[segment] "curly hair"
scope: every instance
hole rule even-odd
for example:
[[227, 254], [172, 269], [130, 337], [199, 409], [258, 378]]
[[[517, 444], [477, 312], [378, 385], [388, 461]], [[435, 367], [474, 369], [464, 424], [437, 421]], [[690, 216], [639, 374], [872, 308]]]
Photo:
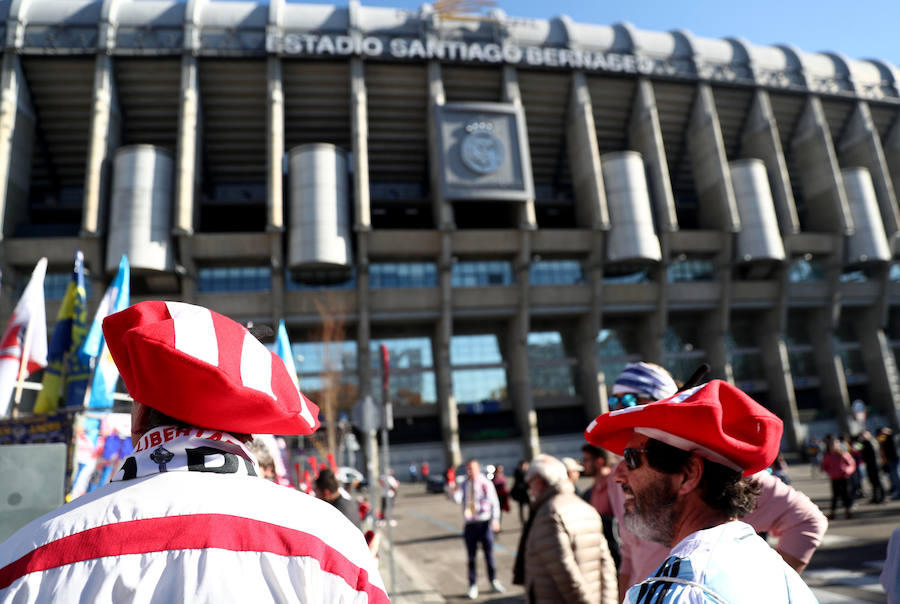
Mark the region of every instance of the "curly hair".
[[[703, 472], [699, 486], [701, 500], [712, 508], [726, 514], [730, 517], [742, 517], [753, 511], [757, 505], [760, 486], [754, 482], [744, 478], [740, 471], [733, 470], [720, 464], [701, 457]], [[654, 439], [649, 439], [645, 445], [649, 465], [658, 471], [669, 474], [676, 473], [683, 470], [692, 456], [692, 452], [677, 448]]]

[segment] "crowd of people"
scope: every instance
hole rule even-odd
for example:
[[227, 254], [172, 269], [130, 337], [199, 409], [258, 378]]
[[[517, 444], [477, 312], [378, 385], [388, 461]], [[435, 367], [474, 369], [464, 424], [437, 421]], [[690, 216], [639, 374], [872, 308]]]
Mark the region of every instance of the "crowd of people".
[[[274, 484], [275, 465], [253, 434], [310, 434], [319, 427], [318, 408], [295, 387], [282, 362], [238, 323], [202, 307], [171, 302], [143, 302], [108, 317], [102, 324], [110, 352], [132, 397], [132, 439], [134, 450], [110, 483], [25, 526], [0, 548], [0, 601], [215, 601], [388, 602], [378, 567], [378, 541], [368, 500], [354, 500], [332, 468], [324, 467], [307, 481], [311, 496]], [[446, 493], [461, 509], [470, 599], [479, 597], [476, 559], [482, 550], [491, 592], [506, 591], [494, 561], [494, 543], [504, 514], [516, 503], [522, 527], [511, 581], [523, 587], [527, 602], [629, 602], [747, 602], [749, 584], [753, 602], [816, 602], [800, 575], [821, 541], [829, 522], [813, 501], [792, 487], [780, 449], [782, 421], [742, 391], [722, 380], [678, 386], [662, 366], [640, 362], [627, 365], [612, 387], [608, 410], [587, 426], [580, 459], [542, 455], [518, 464], [509, 482], [502, 465], [482, 467], [477, 459], [467, 461], [464, 478], [447, 468]], [[890, 430], [863, 432], [853, 440], [827, 436], [817, 462], [832, 482], [831, 518], [841, 502], [847, 518], [867, 476], [873, 503], [900, 496], [897, 450]], [[379, 477], [382, 513], [387, 520], [399, 485], [391, 470]], [[429, 478], [428, 464], [408, 466], [410, 482]], [[584, 475], [591, 484], [579, 494], [575, 484]], [[889, 490], [881, 483], [881, 472], [888, 473]], [[777, 542], [771, 548], [760, 533]]]

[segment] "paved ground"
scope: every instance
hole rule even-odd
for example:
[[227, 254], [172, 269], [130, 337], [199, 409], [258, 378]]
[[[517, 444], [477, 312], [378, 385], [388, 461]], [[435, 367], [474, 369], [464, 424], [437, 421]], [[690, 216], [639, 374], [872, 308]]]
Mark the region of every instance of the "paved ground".
[[[458, 507], [441, 494], [426, 494], [422, 483], [403, 483], [396, 505], [397, 525], [392, 528], [394, 547], [394, 583], [391, 578], [390, 549], [385, 542], [381, 557], [382, 574], [395, 603], [415, 603], [467, 601], [466, 556], [461, 534], [461, 519]], [[816, 553], [803, 577], [813, 589], [822, 604], [866, 602], [885, 602], [885, 594], [878, 581], [891, 531], [900, 524], [900, 500], [875, 506], [859, 499], [852, 520], [837, 519], [831, 523], [824, 542]], [[524, 601], [522, 588], [511, 585], [512, 568], [521, 531], [521, 526], [515, 509], [504, 517], [495, 552], [499, 578], [508, 590], [502, 594], [491, 593], [483, 561], [478, 565], [480, 602], [515, 603]], [[797, 465], [790, 468], [794, 486], [807, 493], [826, 513], [830, 504], [830, 484], [821, 473], [812, 480], [808, 465]], [[580, 488], [590, 484], [583, 479], [579, 483]]]

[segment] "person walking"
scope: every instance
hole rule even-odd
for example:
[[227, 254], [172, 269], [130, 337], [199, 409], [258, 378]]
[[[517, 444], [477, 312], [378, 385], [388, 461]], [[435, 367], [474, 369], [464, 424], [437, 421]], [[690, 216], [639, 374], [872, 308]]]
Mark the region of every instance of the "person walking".
[[477, 583], [476, 562], [477, 550], [479, 543], [483, 549], [489, 579], [493, 592], [500, 593], [506, 591], [496, 576], [496, 569], [493, 550], [494, 534], [499, 531], [500, 509], [496, 491], [493, 485], [481, 471], [480, 463], [473, 459], [466, 463], [466, 480], [460, 485], [453, 484], [451, 493], [455, 502], [461, 505], [464, 523], [463, 535], [468, 559], [468, 578], [469, 588], [466, 595], [470, 599], [477, 599], [479, 591]]
[[892, 499], [900, 499], [900, 474], [898, 474], [898, 467], [900, 467], [900, 458], [892, 430], [887, 427], [882, 427], [877, 434], [877, 439], [881, 456], [883, 470], [888, 476], [891, 495]]
[[568, 478], [565, 465], [559, 460], [548, 455], [540, 455], [530, 462], [527, 478], [533, 501], [531, 514], [521, 537], [514, 567], [514, 583], [524, 585], [526, 603], [532, 604], [565, 602], [615, 604], [617, 600], [616, 570], [603, 533], [603, 525], [596, 510], [575, 493], [574, 485]]
[[528, 467], [528, 461], [523, 460], [518, 463], [514, 473], [514, 479], [513, 486], [510, 492], [510, 497], [518, 503], [520, 522], [523, 526], [526, 522], [526, 512], [529, 508], [530, 504], [530, 498], [526, 478], [526, 474]]
[[857, 437], [860, 447], [860, 451], [861, 457], [866, 469], [866, 473], [872, 489], [872, 496], [869, 502], [877, 504], [884, 502], [885, 492], [881, 479], [881, 471], [877, 452], [878, 448], [878, 444], [868, 430], [864, 430]]
[[493, 477], [491, 479], [496, 491], [501, 511], [501, 525], [502, 523], [502, 514], [510, 512], [510, 506], [509, 502], [510, 496], [507, 478], [504, 472], [504, 465], [497, 465]]
[[281, 359], [253, 337], [242, 325], [207, 308], [176, 302], [145, 301], [103, 319], [103, 333], [111, 355], [132, 398], [131, 419], [133, 450], [109, 483], [29, 523], [0, 547], [0, 602], [260, 602], [265, 601], [387, 603], [388, 599], [375, 559], [371, 555], [360, 531], [331, 505], [265, 479], [249, 446], [253, 434], [311, 434], [319, 427], [318, 408], [297, 390]]
[[835, 438], [830, 434], [825, 437], [826, 452], [822, 462], [822, 469], [831, 480], [832, 496], [829, 518], [834, 520], [838, 498], [842, 502], [845, 508], [845, 517], [849, 519], [852, 515], [852, 495], [850, 491], [850, 478], [856, 469], [856, 464], [850, 453], [844, 449], [843, 440]]

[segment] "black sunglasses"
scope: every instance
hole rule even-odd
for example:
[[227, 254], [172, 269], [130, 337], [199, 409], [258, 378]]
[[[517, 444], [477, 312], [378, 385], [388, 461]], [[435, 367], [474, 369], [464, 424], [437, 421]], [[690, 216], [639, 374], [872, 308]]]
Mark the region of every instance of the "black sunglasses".
[[608, 398], [608, 406], [610, 411], [622, 408], [632, 407], [638, 404], [638, 397], [633, 393], [627, 393], [620, 395], [613, 395]]
[[643, 449], [625, 448], [623, 452], [623, 457], [626, 468], [631, 471], [634, 471], [642, 465], [642, 461], [641, 454], [646, 453], [648, 449]]

